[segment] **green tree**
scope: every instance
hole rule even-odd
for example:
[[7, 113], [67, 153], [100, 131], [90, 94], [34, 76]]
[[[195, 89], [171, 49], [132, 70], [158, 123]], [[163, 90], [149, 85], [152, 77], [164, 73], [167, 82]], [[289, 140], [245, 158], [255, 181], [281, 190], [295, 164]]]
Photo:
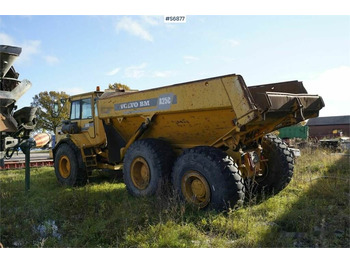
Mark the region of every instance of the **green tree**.
[[[68, 108], [63, 101], [68, 99], [69, 95], [64, 92], [60, 92], [50, 91], [51, 92], [44, 91], [33, 97], [33, 101], [30, 106], [38, 107], [37, 116], [37, 121], [36, 130], [45, 130], [55, 132], [57, 126], [59, 126], [64, 119], [68, 119], [69, 115], [68, 114]], [[54, 110], [54, 105], [58, 103], [58, 109], [59, 115], [55, 117]]]
[[113, 84], [109, 84], [109, 89], [118, 90], [122, 90], [124, 89], [125, 91], [129, 91], [132, 89], [128, 86], [120, 83], [115, 83]]

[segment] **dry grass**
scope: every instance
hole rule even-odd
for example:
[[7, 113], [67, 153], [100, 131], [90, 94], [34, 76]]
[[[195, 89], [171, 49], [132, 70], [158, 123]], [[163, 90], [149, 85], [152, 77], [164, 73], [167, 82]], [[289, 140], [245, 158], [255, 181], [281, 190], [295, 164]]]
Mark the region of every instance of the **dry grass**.
[[248, 203], [241, 209], [224, 213], [218, 213], [214, 211], [200, 211], [181, 204], [175, 199], [161, 197], [147, 198], [134, 198], [128, 194], [119, 176], [112, 177], [96, 172], [89, 185], [79, 188], [66, 188], [58, 185], [52, 168], [33, 169], [31, 175], [31, 190], [28, 194], [24, 190], [24, 170], [16, 171], [1, 171], [0, 176], [0, 212], [0, 242], [6, 247], [350, 247], [349, 227], [350, 223], [349, 193], [349, 156], [330, 153], [318, 150], [305, 149], [296, 164], [294, 178], [288, 187], [277, 195], [259, 203]]

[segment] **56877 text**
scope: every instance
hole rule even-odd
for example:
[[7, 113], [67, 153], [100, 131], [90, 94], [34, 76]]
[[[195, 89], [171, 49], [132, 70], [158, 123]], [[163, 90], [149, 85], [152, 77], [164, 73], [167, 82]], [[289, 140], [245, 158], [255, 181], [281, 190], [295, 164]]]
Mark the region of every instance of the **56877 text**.
[[175, 22], [185, 23], [186, 21], [186, 16], [165, 16], [164, 18], [164, 22], [169, 23], [169, 22], [173, 22], [177, 23]]

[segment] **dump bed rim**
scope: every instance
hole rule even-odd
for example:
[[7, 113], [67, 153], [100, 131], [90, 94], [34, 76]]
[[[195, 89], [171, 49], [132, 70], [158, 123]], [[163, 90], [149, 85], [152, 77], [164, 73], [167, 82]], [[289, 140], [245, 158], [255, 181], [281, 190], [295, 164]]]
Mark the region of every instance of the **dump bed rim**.
[[169, 88], [178, 86], [183, 85], [196, 83], [201, 82], [209, 81], [211, 80], [224, 78], [228, 77], [232, 77], [236, 76], [242, 80], [243, 84], [246, 86], [242, 76], [238, 74], [226, 74], [228, 75], [224, 75], [213, 77], [202, 79], [195, 80], [186, 82], [183, 82], [171, 85], [167, 85], [154, 88], [144, 89], [146, 90], [140, 90], [136, 92], [116, 92], [113, 94], [110, 93], [112, 92], [105, 92], [100, 98], [99, 96], [99, 100], [107, 99], [111, 97], [117, 96], [121, 96], [128, 95], [141, 92], [143, 93], [145, 92], [149, 92], [165, 88]]

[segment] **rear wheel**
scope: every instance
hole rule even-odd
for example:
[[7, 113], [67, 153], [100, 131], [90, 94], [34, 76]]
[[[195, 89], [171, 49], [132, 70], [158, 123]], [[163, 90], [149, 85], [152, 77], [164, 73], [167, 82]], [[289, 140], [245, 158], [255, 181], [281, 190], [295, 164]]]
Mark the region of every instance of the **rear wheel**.
[[220, 150], [212, 147], [200, 146], [185, 151], [178, 159], [175, 163], [172, 175], [173, 186], [180, 198], [193, 205], [199, 208], [212, 208], [218, 210], [233, 208], [242, 204], [244, 199], [244, 189], [243, 180], [237, 166], [234, 162], [232, 158]]
[[86, 184], [87, 180], [87, 175], [86, 171], [79, 167], [78, 160], [78, 154], [72, 147], [67, 144], [63, 144], [59, 146], [55, 155], [55, 161], [54, 163], [56, 176], [60, 184], [68, 186], [75, 186], [82, 185]]
[[247, 180], [248, 191], [256, 195], [263, 195], [268, 196], [276, 194], [282, 190], [288, 185], [291, 180], [293, 175], [294, 163], [294, 159], [293, 154], [286, 144], [278, 137], [273, 135], [268, 135], [264, 137], [262, 142], [263, 156], [267, 161], [261, 163], [262, 176], [256, 177], [252, 180]]
[[135, 141], [128, 149], [125, 155], [124, 161], [123, 176], [128, 192], [135, 196], [150, 196], [164, 191], [168, 184], [172, 166], [175, 157], [171, 148], [165, 141], [154, 139], [144, 139]]

